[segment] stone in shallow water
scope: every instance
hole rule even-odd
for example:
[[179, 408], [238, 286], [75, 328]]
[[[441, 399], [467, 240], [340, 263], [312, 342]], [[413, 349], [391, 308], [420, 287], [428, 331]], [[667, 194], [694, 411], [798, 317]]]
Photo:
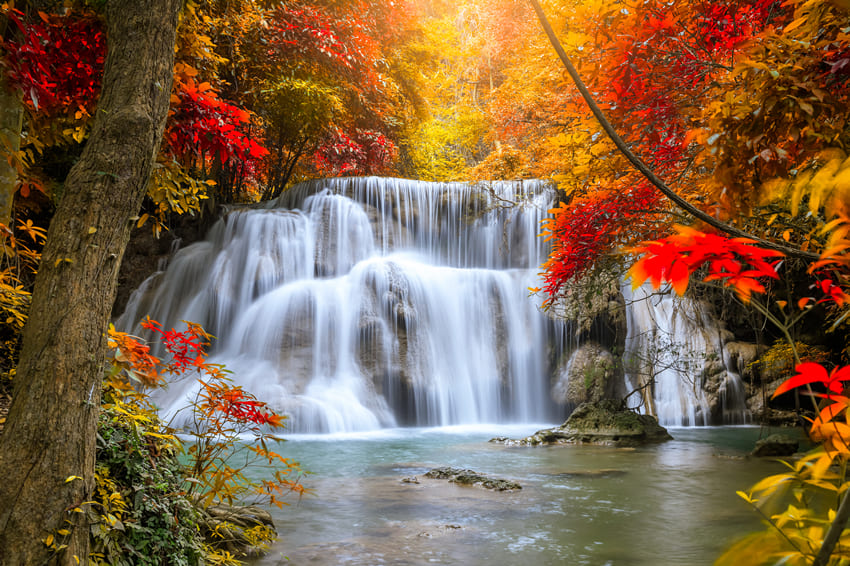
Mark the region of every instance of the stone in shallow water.
[[673, 439], [664, 427], [660, 426], [654, 417], [637, 413], [624, 407], [620, 401], [612, 400], [604, 400], [598, 402], [582, 404], [574, 411], [563, 425], [554, 428], [541, 430], [526, 438], [515, 440], [500, 438], [490, 440], [510, 446], [527, 446], [569, 444], [590, 444], [621, 447], [631, 447], [663, 442]]
[[446, 479], [450, 482], [462, 485], [470, 485], [474, 486], [479, 485], [487, 489], [491, 489], [497, 491], [511, 491], [523, 489], [518, 483], [508, 480], [496, 478], [489, 478], [472, 470], [447, 467], [435, 468], [426, 473], [425, 477], [436, 479]]
[[799, 441], [796, 439], [784, 434], [773, 434], [765, 438], [758, 440], [752, 453], [753, 456], [762, 457], [779, 457], [792, 455], [799, 449]]

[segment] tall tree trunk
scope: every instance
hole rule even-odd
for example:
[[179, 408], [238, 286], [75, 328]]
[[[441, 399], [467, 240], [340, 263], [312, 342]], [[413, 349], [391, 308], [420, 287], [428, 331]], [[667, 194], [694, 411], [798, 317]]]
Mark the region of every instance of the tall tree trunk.
[[[132, 216], [138, 212], [163, 133], [169, 103], [178, 12], [183, 0], [109, 0], [107, 7], [108, 50], [102, 90], [93, 130], [81, 157], [68, 176], [49, 233], [35, 285], [29, 319], [23, 333], [23, 345], [14, 386], [13, 401], [0, 443], [0, 566], [42, 564], [87, 564], [89, 534], [84, 513], [75, 511], [92, 497], [96, 429], [110, 309], [115, 296], [118, 267], [129, 238]], [[50, 534], [56, 546], [50, 548], [43, 542]], [[67, 528], [71, 533], [63, 536], [57, 532]]]
[[[15, 190], [18, 179], [17, 169], [10, 164], [8, 157], [20, 149], [24, 112], [22, 93], [9, 85], [5, 74], [0, 73], [0, 223], [10, 227]], [[0, 15], [0, 37], [7, 38], [8, 18], [4, 15]], [[0, 56], [5, 54], [0, 50]], [[12, 9], [15, 3], [11, 2]]]
[[20, 92], [11, 90], [5, 78], [0, 75], [0, 223], [10, 227], [15, 189], [18, 180], [16, 168], [9, 164], [8, 157], [19, 150], [21, 137], [24, 109]]

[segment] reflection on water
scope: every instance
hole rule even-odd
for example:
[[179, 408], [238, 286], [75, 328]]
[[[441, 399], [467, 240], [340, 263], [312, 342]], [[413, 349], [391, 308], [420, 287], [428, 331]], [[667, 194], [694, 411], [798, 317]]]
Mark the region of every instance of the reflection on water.
[[[527, 426], [468, 429], [405, 429], [382, 431], [372, 436], [324, 437], [294, 437], [281, 450], [314, 473], [305, 480], [315, 493], [275, 514], [281, 540], [258, 565], [408, 565], [445, 564], [498, 566], [527, 565], [693, 566], [710, 563], [735, 537], [761, 527], [756, 515], [734, 494], [782, 467], [777, 462], [744, 458], [760, 434], [758, 427], [732, 427], [670, 430], [676, 440], [643, 450], [591, 447], [509, 448], [485, 442], [493, 436], [525, 436], [537, 428]], [[524, 489], [511, 493], [500, 493], [423, 478], [424, 471], [437, 466], [467, 467], [488, 475], [519, 481]], [[420, 483], [405, 483], [400, 480], [417, 475]]]

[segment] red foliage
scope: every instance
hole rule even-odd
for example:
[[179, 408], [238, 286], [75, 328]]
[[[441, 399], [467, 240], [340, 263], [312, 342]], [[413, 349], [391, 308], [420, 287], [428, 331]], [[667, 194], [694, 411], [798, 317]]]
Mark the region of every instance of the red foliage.
[[774, 393], [772, 397], [776, 397], [786, 392], [804, 385], [817, 384], [822, 384], [828, 392], [822, 396], [828, 398], [832, 398], [843, 393], [845, 386], [843, 382], [850, 381], [850, 366], [846, 366], [841, 368], [835, 368], [828, 374], [826, 369], [818, 363], [810, 362], [806, 362], [796, 366], [797, 374], [781, 384]]
[[25, 23], [23, 14], [16, 10], [11, 10], [5, 15], [20, 31], [20, 39], [4, 41], [3, 46], [5, 53], [4, 63], [10, 83], [23, 92], [25, 102], [34, 109], [50, 114], [79, 108], [90, 109], [94, 107], [99, 94], [106, 48], [105, 38], [100, 20], [91, 15], [48, 15], [39, 11], [40, 21]]
[[352, 137], [337, 128], [330, 139], [320, 146], [314, 154], [314, 162], [317, 169], [324, 173], [332, 175], [365, 175], [379, 173], [390, 165], [396, 152], [396, 147], [391, 140], [379, 132], [368, 130], [356, 129]]
[[625, 137], [641, 146], [639, 152], [661, 173], [668, 171], [683, 157], [685, 135], [689, 128], [687, 116], [694, 104], [693, 97], [719, 72], [725, 72], [739, 46], [752, 38], [765, 27], [777, 2], [770, 0], [758, 0], [746, 2], [712, 0], [689, 3], [643, 2], [623, 23], [625, 33], [611, 34], [610, 56], [614, 62], [613, 76], [605, 74], [601, 102], [610, 108], [610, 115], [626, 133]]
[[248, 423], [260, 426], [284, 427], [283, 417], [267, 409], [266, 404], [257, 400], [252, 394], [246, 392], [240, 388], [217, 382], [203, 382], [204, 390], [201, 395], [206, 405], [216, 412], [220, 412], [228, 418], [239, 423]]
[[268, 19], [267, 42], [270, 68], [280, 69], [287, 74], [319, 78], [336, 87], [344, 99], [348, 115], [355, 118], [329, 124], [325, 138], [313, 151], [313, 165], [320, 174], [367, 174], [384, 172], [396, 153], [395, 145], [385, 135], [392, 128], [387, 118], [395, 113], [391, 79], [385, 76], [387, 44], [393, 42], [409, 23], [403, 21], [410, 8], [405, 0], [391, 3], [353, 0], [333, 5], [283, 4], [274, 9]]
[[196, 84], [191, 78], [178, 83], [177, 94], [172, 97], [173, 108], [166, 137], [171, 149], [181, 160], [189, 156], [197, 156], [205, 159], [218, 157], [224, 164], [232, 159], [237, 161], [251, 163], [256, 161], [268, 154], [267, 150], [249, 137], [246, 131], [250, 128], [251, 122], [249, 113], [221, 99], [209, 83]]
[[621, 230], [626, 229], [632, 234], [638, 233], [647, 216], [657, 209], [660, 199], [659, 193], [647, 182], [623, 191], [614, 190], [579, 199], [568, 205], [563, 203], [560, 207], [550, 210], [554, 217], [543, 220], [543, 234], [552, 247], [549, 258], [544, 265], [544, 291], [549, 297], [546, 302], [553, 301], [564, 285], [578, 278], [591, 267], [598, 257], [614, 243]]
[[657, 290], [664, 281], [669, 281], [677, 293], [683, 294], [687, 287], [690, 274], [704, 265], [708, 264], [708, 274], [704, 280], [722, 280], [725, 286], [732, 287], [741, 299], [747, 302], [753, 292], [763, 293], [766, 289], [758, 280], [763, 277], [779, 279], [774, 265], [766, 260], [784, 256], [781, 252], [759, 248], [752, 239], [734, 238], [701, 232], [695, 229], [678, 226], [676, 234], [657, 241], [647, 242], [628, 250], [641, 256], [629, 270], [635, 288], [648, 279]]
[[281, 5], [275, 12], [269, 23], [271, 54], [275, 54], [279, 57], [294, 56], [303, 59], [305, 64], [311, 59], [327, 61], [344, 68], [351, 69], [355, 63], [355, 57], [360, 54], [348, 46], [341, 38], [337, 30], [341, 23], [315, 8], [307, 6], [293, 7]]
[[179, 375], [190, 369], [204, 367], [206, 359], [205, 348], [209, 345], [211, 336], [204, 331], [199, 325], [187, 322], [187, 330], [179, 332], [174, 329], [163, 331], [161, 323], [148, 318], [140, 324], [144, 328], [159, 336], [171, 358], [171, 362], [166, 366], [166, 371]]
[[[797, 374], [780, 385], [772, 396], [774, 398], [791, 390], [804, 386], [819, 385], [825, 387], [826, 393], [810, 393], [816, 397], [826, 399], [827, 403], [818, 409], [818, 416], [811, 421], [810, 438], [817, 442], [823, 441], [825, 449], [830, 458], [837, 456], [850, 457], [850, 447], [847, 440], [850, 436], [850, 428], [847, 423], [846, 412], [850, 403], [850, 399], [843, 394], [846, 387], [846, 382], [850, 382], [850, 366], [838, 367], [829, 372], [819, 363], [807, 362], [796, 366]], [[845, 415], [843, 423], [837, 419], [841, 414]]]
[[[182, 332], [172, 329], [165, 331], [159, 322], [148, 318], [140, 325], [155, 334], [165, 347], [171, 361], [161, 370], [172, 375], [179, 375], [191, 370], [197, 370], [207, 375], [211, 379], [201, 380], [203, 405], [205, 414], [219, 413], [227, 419], [236, 423], [262, 426], [283, 427], [283, 417], [268, 409], [265, 403], [259, 401], [251, 394], [221, 379], [221, 372], [219, 366], [208, 364], [206, 350], [212, 337], [200, 325], [184, 321], [188, 328]], [[129, 361], [135, 373], [152, 377], [145, 381], [146, 385], [158, 384], [161, 364], [159, 359], [149, 355], [149, 347], [124, 334], [112, 332], [111, 337], [126, 358], [130, 353]]]
[[821, 303], [834, 301], [838, 306], [842, 306], [846, 302], [850, 301], [850, 297], [843, 291], [842, 287], [838, 285], [833, 281], [829, 279], [822, 279], [815, 284], [814, 287], [822, 292], [825, 296], [816, 302]]

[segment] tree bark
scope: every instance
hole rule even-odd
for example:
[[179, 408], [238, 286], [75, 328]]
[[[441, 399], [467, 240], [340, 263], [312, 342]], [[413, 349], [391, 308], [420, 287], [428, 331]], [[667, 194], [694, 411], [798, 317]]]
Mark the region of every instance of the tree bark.
[[11, 228], [12, 207], [18, 178], [17, 169], [9, 164], [9, 156], [20, 150], [20, 145], [24, 111], [21, 93], [11, 90], [4, 75], [0, 79], [0, 223]]
[[[138, 212], [163, 133], [169, 103], [177, 22], [182, 0], [109, 0], [107, 7], [108, 51], [101, 94], [93, 130], [81, 157], [68, 175], [51, 225], [35, 285], [29, 318], [26, 324], [11, 408], [0, 443], [0, 566], [40, 564], [88, 564], [89, 532], [84, 512], [76, 512], [90, 500], [94, 485], [95, 442], [110, 309], [115, 296], [119, 263], [128, 242], [132, 216]], [[50, 548], [43, 542], [51, 534], [56, 547]], [[69, 529], [70, 535], [59, 535], [61, 529]]]
[[[9, 86], [6, 74], [0, 74], [0, 223], [10, 228], [14, 198], [18, 178], [17, 169], [10, 164], [9, 157], [20, 149], [21, 136], [23, 124], [24, 110], [21, 92]], [[0, 15], [0, 37], [7, 39], [8, 19], [5, 15]], [[27, 3], [22, 3], [21, 10], [25, 7]], [[11, 8], [15, 7], [15, 3], [11, 1]], [[1, 50], [0, 55], [6, 55]]]

